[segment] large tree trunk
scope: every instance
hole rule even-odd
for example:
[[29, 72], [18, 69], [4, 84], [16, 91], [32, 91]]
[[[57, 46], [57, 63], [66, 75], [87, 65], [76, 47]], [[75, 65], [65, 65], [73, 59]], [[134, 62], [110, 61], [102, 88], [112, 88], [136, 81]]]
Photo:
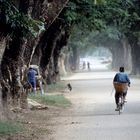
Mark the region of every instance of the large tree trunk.
[[65, 66], [66, 54], [65, 55], [62, 51], [59, 57], [58, 64], [60, 76], [64, 76], [67, 75], [66, 69]]
[[[41, 39], [37, 48], [36, 49], [36, 50], [40, 50], [41, 48], [40, 66], [42, 74], [44, 81], [47, 79], [49, 85], [53, 81], [55, 81], [50, 79], [55, 75], [59, 73], [58, 69], [58, 65], [56, 63], [58, 63], [58, 53], [59, 55], [61, 48], [65, 45], [60, 45], [63, 43], [60, 43], [62, 39], [63, 40], [67, 40], [62, 38], [65, 38], [63, 37], [62, 36], [62, 31], [65, 25], [63, 21], [59, 19], [57, 19], [43, 35], [41, 38]], [[34, 57], [38, 56], [36, 55], [37, 51], [34, 52], [36, 52], [34, 56]], [[63, 35], [66, 36], [68, 35]], [[55, 56], [54, 54], [55, 52]], [[55, 61], [54, 59], [55, 57]], [[34, 59], [35, 61], [35, 58]], [[55, 66], [54, 64], [55, 63]], [[55, 78], [52, 78], [53, 79]]]
[[[22, 90], [22, 85], [20, 81], [21, 71], [21, 69], [20, 69], [23, 64], [22, 62], [22, 58], [24, 50], [24, 43], [25, 41], [22, 34], [23, 30], [20, 28], [12, 28], [12, 27], [6, 20], [6, 15], [5, 8], [1, 6], [0, 17], [1, 15], [0, 22], [0, 39], [4, 41], [5, 46], [3, 50], [3, 47], [1, 47], [1, 53], [2, 51], [1, 57], [2, 55], [1, 62], [0, 72], [1, 80], [1, 89], [2, 95], [1, 103], [2, 103], [5, 115], [5, 117], [12, 117], [12, 115], [9, 110], [10, 108], [8, 107], [13, 106], [20, 106], [20, 105], [19, 101]], [[22, 10], [21, 5], [21, 1], [19, 1], [16, 6], [18, 7], [21, 12]], [[7, 2], [5, 1], [1, 1], [0, 3], [3, 6], [4, 2]], [[24, 3], [22, 3], [24, 8]], [[13, 6], [12, 4], [11, 7]]]
[[131, 58], [131, 50], [130, 46], [125, 38], [122, 38], [121, 40], [117, 42], [112, 46], [109, 47], [111, 52], [112, 52], [112, 67], [114, 70], [118, 70], [120, 66], [126, 67], [124, 68], [129, 70], [130, 72], [131, 70], [132, 65]]
[[124, 65], [125, 69], [129, 70], [131, 73], [132, 67], [132, 63], [131, 50], [130, 44], [128, 42], [126, 38], [122, 38], [121, 42], [123, 50], [124, 50]]
[[132, 74], [136, 75], [140, 75], [140, 56], [139, 58], [140, 46], [138, 44], [134, 44], [136, 45], [132, 46]]
[[64, 28], [63, 28], [60, 35], [59, 40], [58, 38], [57, 43], [53, 53], [54, 63], [55, 72], [54, 70], [55, 74], [55, 76], [56, 82], [60, 80], [60, 75], [58, 62], [59, 62], [60, 55], [63, 47], [66, 47], [69, 37], [69, 31]]
[[74, 46], [72, 49], [73, 55], [72, 53], [71, 59], [71, 64], [72, 62], [71, 66], [71, 69], [75, 71], [75, 70], [79, 70], [80, 56], [80, 51], [78, 47]]
[[[51, 76], [52, 78], [54, 74], [53, 71], [54, 73], [53, 58], [53, 53], [55, 46], [56, 48], [56, 43], [59, 35], [60, 33], [60, 24], [56, 23], [55, 23], [47, 30], [49, 31], [47, 31], [45, 36], [47, 37], [45, 41], [46, 45], [45, 43], [45, 47], [42, 47], [42, 55], [40, 63], [40, 66], [41, 70], [44, 80], [47, 79], [48, 84], [54, 83], [53, 82], [53, 80], [51, 80]], [[46, 74], [47, 72], [47, 76]]]
[[1, 83], [2, 87], [2, 96], [3, 106], [4, 106], [20, 107], [20, 98], [23, 88], [23, 87], [21, 83], [21, 70], [23, 63], [23, 59], [22, 61], [25, 45], [25, 41], [22, 34], [18, 29], [15, 33], [14, 37], [10, 41], [5, 50], [2, 61], [1, 65], [2, 79]]
[[65, 66], [66, 72], [71, 73], [72, 73], [70, 59], [70, 52], [66, 52], [65, 62]]
[[113, 47], [112, 52], [112, 59], [113, 57], [112, 62], [112, 67], [114, 70], [118, 70], [120, 66], [124, 66], [124, 51], [122, 47]]
[[[7, 106], [3, 106], [5, 102], [6, 101], [3, 101], [1, 97], [2, 97], [2, 90], [1, 92], [2, 87], [0, 84], [0, 120], [2, 120], [6, 117], [4, 116], [8, 116], [7, 113]], [[0, 49], [0, 55], [1, 53], [0, 58], [0, 80], [1, 82], [0, 83], [2, 83], [2, 78], [1, 67], [1, 63], [5, 48], [6, 48], [6, 42], [8, 39], [9, 38], [5, 39], [7, 38], [1, 38], [0, 45], [1, 46]]]
[[140, 73], [140, 58], [139, 54], [140, 50], [140, 45], [138, 43], [138, 38], [133, 36], [132, 36], [128, 38], [130, 39], [129, 40], [131, 47], [132, 52], [131, 50], [132, 54], [131, 52], [132, 56], [132, 72], [131, 73], [135, 75], [139, 75]]
[[62, 29], [60, 32], [60, 34], [59, 34], [57, 39], [56, 42], [54, 50], [53, 49], [51, 60], [53, 61], [49, 61], [52, 63], [50, 64], [49, 62], [49, 71], [47, 72], [49, 72], [48, 76], [49, 74], [49, 79], [54, 79], [52, 80], [54, 84], [55, 83], [59, 81], [60, 81], [60, 76], [59, 65], [58, 61], [59, 63], [59, 60], [62, 48], [67, 44], [67, 39], [68, 41], [69, 36], [68, 32], [67, 32]]

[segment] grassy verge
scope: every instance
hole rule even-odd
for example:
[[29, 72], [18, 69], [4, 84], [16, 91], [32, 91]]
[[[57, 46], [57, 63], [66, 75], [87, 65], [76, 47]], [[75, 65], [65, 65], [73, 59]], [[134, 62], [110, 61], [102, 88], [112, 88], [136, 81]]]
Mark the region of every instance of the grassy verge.
[[71, 102], [62, 95], [39, 95], [35, 94], [37, 95], [33, 95], [28, 98], [30, 98], [40, 103], [47, 105], [55, 106], [62, 107], [69, 107], [71, 104]]
[[48, 85], [48, 91], [46, 92], [51, 92], [60, 91], [64, 90], [66, 87], [66, 83], [61, 81], [62, 82], [59, 82], [55, 84]]
[[0, 134], [10, 134], [17, 133], [23, 131], [23, 128], [17, 124], [12, 122], [4, 122], [0, 121]]

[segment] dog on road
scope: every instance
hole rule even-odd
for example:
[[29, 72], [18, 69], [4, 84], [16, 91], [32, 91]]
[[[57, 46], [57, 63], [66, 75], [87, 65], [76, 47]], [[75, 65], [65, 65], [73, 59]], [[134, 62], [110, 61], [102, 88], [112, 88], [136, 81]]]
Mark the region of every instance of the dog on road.
[[68, 83], [67, 86], [70, 92], [71, 90], [72, 92], [72, 87], [70, 83]]

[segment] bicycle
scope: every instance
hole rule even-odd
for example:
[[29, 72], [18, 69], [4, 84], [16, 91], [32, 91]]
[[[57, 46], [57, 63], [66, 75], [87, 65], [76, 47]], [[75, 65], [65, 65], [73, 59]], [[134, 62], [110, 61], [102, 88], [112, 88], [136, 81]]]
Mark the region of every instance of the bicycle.
[[121, 114], [124, 107], [125, 102], [124, 98], [123, 93], [118, 93], [120, 94], [119, 97], [118, 109], [119, 115]]
[[124, 83], [114, 82], [113, 85], [114, 83], [114, 87], [116, 91], [119, 95], [118, 109], [117, 111], [119, 112], [119, 116], [122, 112], [122, 110], [124, 106], [125, 102], [123, 94], [126, 92], [127, 92], [128, 87], [128, 83]]

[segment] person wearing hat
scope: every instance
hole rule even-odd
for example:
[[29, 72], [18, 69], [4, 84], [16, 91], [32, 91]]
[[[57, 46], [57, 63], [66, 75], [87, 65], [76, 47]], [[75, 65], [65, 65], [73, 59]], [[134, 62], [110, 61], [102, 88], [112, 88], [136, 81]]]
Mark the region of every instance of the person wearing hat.
[[[117, 82], [118, 83], [127, 83], [130, 88], [130, 80], [128, 76], [125, 72], [124, 67], [120, 67], [119, 70], [119, 71], [115, 76], [113, 80], [113, 83]], [[116, 92], [115, 94], [115, 98], [116, 106], [117, 106], [115, 110], [117, 111], [118, 110], [118, 106], [119, 98], [120, 93]], [[123, 94], [124, 99], [126, 102], [127, 89]]]

